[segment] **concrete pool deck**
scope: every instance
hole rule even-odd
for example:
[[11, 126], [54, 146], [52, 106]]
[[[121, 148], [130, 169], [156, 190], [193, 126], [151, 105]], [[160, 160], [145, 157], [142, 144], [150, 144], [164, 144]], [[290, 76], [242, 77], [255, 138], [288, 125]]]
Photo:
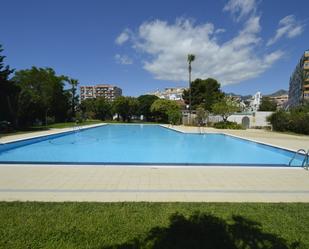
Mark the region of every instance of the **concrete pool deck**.
[[309, 172], [303, 169], [246, 168], [208, 167], [201, 168], [197, 167], [174, 168], [168, 167], [138, 167], [110, 166], [48, 166], [44, 165], [26, 166], [0, 166], [0, 201], [87, 201], [110, 202], [129, 201], [184, 202], [309, 202]]
[[[26, 139], [44, 136], [48, 135], [52, 135], [73, 131], [73, 129], [77, 129], [74, 127], [68, 127], [66, 128], [52, 128], [48, 130], [31, 132], [24, 133], [20, 134], [8, 135], [1, 137], [0, 138], [0, 143], [5, 143], [17, 141], [21, 140]], [[80, 126], [79, 129], [83, 129], [92, 128], [100, 126], [106, 125], [106, 123], [98, 123], [100, 124], [96, 124]]]
[[260, 129], [234, 130], [222, 129], [218, 129], [207, 127], [200, 127], [180, 126], [162, 125], [165, 127], [178, 131], [186, 133], [221, 133], [242, 138], [262, 143], [271, 145], [290, 150], [295, 151], [299, 149], [304, 149], [307, 151], [309, 148], [309, 135], [304, 135], [288, 134], [276, 132]]
[[[89, 201], [108, 202], [131, 201], [148, 201], [169, 202], [173, 201], [186, 202], [309, 202], [309, 171], [299, 168], [235, 167], [185, 167], [129, 166], [88, 166], [34, 165], [2, 165], [0, 167], [0, 201]], [[240, 131], [222, 130], [224, 133], [238, 136], [295, 150], [308, 147], [309, 143], [309, 136], [297, 136], [257, 130], [248, 130]], [[6, 142], [41, 135], [53, 134], [65, 131], [72, 130], [72, 127], [29, 134], [22, 134], [1, 138], [0, 142]], [[185, 132], [200, 132], [198, 128], [178, 126], [172, 128]], [[221, 133], [221, 130], [208, 129], [207, 132]]]

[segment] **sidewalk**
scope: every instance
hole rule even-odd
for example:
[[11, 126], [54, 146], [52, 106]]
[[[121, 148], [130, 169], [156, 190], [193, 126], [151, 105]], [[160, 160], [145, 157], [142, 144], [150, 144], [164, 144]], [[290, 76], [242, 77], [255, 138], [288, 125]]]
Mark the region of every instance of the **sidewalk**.
[[21, 166], [0, 166], [0, 201], [51, 201], [55, 202], [70, 201], [120, 202], [125, 201], [184, 202], [309, 202], [309, 171], [302, 169], [272, 168], [212, 167], [187, 167], [183, 168], [159, 167], [91, 166]]

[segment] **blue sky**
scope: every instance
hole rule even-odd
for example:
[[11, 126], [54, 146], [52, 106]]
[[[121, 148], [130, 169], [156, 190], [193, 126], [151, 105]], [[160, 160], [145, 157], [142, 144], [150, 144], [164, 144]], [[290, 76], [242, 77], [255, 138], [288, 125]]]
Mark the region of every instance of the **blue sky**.
[[225, 91], [243, 94], [251, 94], [259, 90], [266, 94], [282, 88], [287, 89], [289, 78], [304, 50], [309, 49], [308, 14], [309, 0], [221, 0], [171, 1], [117, 0], [109, 1], [37, 0], [1, 1], [0, 30], [0, 43], [5, 48], [6, 63], [18, 70], [32, 67], [53, 67], [58, 74], [63, 74], [77, 79], [84, 85], [104, 83], [115, 84], [122, 88], [124, 94], [135, 96], [166, 87], [187, 85], [187, 72], [186, 57], [188, 53], [195, 53], [196, 60], [193, 64], [193, 77], [215, 77], [220, 81]]

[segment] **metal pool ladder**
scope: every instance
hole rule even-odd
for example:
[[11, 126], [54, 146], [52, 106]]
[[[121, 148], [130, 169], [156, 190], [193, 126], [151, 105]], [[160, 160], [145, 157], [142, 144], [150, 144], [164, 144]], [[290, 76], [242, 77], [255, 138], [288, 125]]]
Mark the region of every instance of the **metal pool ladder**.
[[300, 152], [303, 152], [304, 158], [302, 163], [302, 167], [303, 167], [307, 170], [308, 170], [309, 164], [309, 150], [307, 151], [304, 149], [299, 149], [298, 151], [297, 149], [297, 153], [296, 151], [293, 157], [292, 157], [289, 163], [289, 167], [290, 165], [291, 167], [292, 163], [298, 154], [300, 154]]
[[81, 127], [79, 125], [75, 125], [74, 127], [73, 125], [73, 131], [77, 132], [81, 131]]

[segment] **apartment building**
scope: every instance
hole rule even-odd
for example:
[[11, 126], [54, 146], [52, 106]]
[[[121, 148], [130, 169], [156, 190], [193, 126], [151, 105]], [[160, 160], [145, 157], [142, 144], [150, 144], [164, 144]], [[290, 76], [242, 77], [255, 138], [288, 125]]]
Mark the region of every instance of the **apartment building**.
[[86, 99], [91, 98], [103, 97], [110, 100], [113, 100], [118, 97], [122, 95], [122, 89], [116, 86], [107, 84], [97, 84], [99, 85], [80, 86], [80, 100], [82, 101]]
[[289, 98], [288, 94], [282, 94], [284, 95], [274, 96], [269, 98], [274, 101], [277, 105], [277, 109], [283, 109], [287, 103]]
[[308, 50], [304, 52], [304, 53], [294, 71], [290, 79], [289, 86], [289, 99], [287, 104], [287, 108], [289, 108], [304, 104], [305, 102], [309, 101], [309, 50]]

